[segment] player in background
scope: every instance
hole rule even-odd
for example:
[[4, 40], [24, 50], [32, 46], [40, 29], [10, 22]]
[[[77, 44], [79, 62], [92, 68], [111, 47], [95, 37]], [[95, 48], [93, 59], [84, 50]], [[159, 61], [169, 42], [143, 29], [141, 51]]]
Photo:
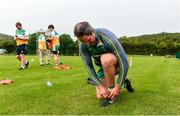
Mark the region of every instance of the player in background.
[[29, 64], [30, 63], [26, 60], [25, 56], [27, 53], [27, 48], [29, 36], [26, 34], [26, 30], [22, 28], [22, 24], [19, 22], [18, 21], [15, 25], [17, 29], [16, 30], [14, 39], [16, 42], [16, 57], [21, 63], [21, 68], [20, 66], [19, 70], [27, 69]]

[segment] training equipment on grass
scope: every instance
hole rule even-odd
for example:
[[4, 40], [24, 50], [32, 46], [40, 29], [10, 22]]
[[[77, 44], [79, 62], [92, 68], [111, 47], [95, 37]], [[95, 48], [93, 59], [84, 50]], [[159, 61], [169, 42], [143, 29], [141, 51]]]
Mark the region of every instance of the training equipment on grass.
[[176, 58], [179, 59], [180, 59], [180, 51], [178, 52], [176, 52]]
[[8, 79], [3, 79], [5, 80], [0, 80], [0, 85], [10, 84], [14, 82], [13, 81]]
[[50, 87], [52, 86], [52, 83], [49, 81], [47, 81], [47, 86]]
[[154, 54], [150, 54], [151, 58], [153, 55]]
[[72, 69], [72, 67], [68, 65], [64, 64], [60, 64], [62, 65], [58, 65], [53, 67], [54, 69], [63, 70], [68, 70]]

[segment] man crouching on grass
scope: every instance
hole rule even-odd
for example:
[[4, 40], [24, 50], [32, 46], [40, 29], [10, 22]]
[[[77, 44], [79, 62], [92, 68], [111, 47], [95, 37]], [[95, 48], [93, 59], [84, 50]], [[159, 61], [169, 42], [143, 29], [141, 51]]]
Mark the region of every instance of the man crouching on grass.
[[[105, 102], [101, 105], [105, 106], [113, 103], [115, 98], [119, 95], [122, 84], [126, 87], [129, 92], [133, 92], [134, 91], [129, 80], [126, 78], [128, 70], [129, 67], [127, 58], [125, 53], [120, 43], [119, 42], [117, 37], [113, 33], [106, 29], [101, 28], [97, 29], [92, 28], [90, 24], [87, 22], [81, 22], [77, 24], [76, 23], [74, 30], [74, 34], [78, 39], [81, 43], [80, 44], [80, 51], [83, 62], [89, 74], [96, 83], [97, 84], [96, 89], [96, 95], [97, 99], [105, 99]], [[95, 70], [91, 58], [93, 58], [95, 63], [99, 68], [97, 72], [97, 74]], [[117, 81], [116, 85], [115, 83], [115, 74], [119, 74]]]

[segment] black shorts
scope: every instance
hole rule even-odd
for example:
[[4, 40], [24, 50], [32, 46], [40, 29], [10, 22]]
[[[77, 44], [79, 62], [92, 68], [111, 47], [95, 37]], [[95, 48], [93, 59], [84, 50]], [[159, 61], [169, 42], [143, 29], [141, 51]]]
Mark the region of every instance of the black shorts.
[[102, 66], [100, 57], [94, 57], [94, 63], [98, 66]]
[[16, 47], [16, 55], [25, 54], [27, 54], [27, 45], [25, 44], [21, 45], [20, 45]]
[[57, 55], [59, 53], [56, 51], [51, 51], [51, 53]]

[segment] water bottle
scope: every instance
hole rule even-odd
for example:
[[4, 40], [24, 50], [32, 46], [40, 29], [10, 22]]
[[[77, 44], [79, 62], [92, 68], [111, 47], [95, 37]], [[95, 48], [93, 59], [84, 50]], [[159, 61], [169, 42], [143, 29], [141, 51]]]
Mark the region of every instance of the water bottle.
[[49, 81], [47, 81], [47, 86], [50, 87], [52, 86], [52, 83]]

